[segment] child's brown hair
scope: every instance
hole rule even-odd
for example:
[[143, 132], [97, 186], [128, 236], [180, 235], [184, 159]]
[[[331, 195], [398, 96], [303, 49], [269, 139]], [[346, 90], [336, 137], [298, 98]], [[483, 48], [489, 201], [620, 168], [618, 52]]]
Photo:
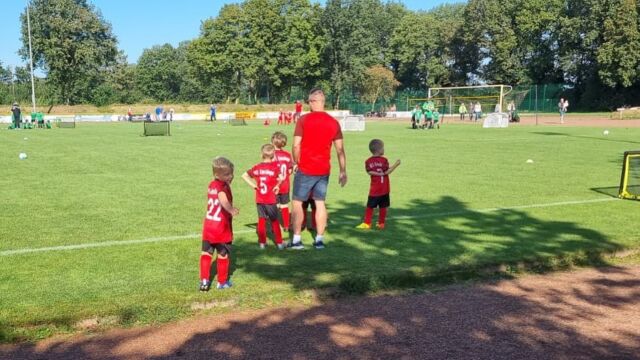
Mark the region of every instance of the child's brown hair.
[[381, 152], [384, 148], [384, 144], [382, 140], [378, 139], [372, 139], [369, 144], [369, 148], [370, 152], [374, 155], [377, 155], [381, 153]]
[[264, 144], [261, 149], [262, 157], [262, 159], [273, 159], [275, 155], [275, 149], [274, 145], [270, 144]]
[[286, 146], [288, 140], [286, 134], [280, 131], [277, 131], [272, 135], [271, 140], [272, 144], [277, 148], [282, 148]]
[[213, 173], [215, 177], [222, 175], [226, 175], [234, 172], [234, 164], [228, 159], [219, 155], [218, 157], [214, 158], [212, 162]]

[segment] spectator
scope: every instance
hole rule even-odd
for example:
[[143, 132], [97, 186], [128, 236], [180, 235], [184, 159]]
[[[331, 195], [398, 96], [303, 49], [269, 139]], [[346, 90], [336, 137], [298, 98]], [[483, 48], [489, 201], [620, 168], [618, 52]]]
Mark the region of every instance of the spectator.
[[461, 102], [458, 110], [460, 115], [460, 120], [463, 121], [464, 121], [465, 117], [466, 112], [467, 114], [467, 109], [464, 103], [465, 102]]
[[508, 111], [509, 122], [513, 122], [515, 121], [515, 117], [514, 117], [516, 109], [516, 107], [514, 101], [512, 100], [508, 105], [507, 109]]
[[156, 114], [155, 120], [157, 121], [161, 120], [161, 115], [163, 111], [162, 105], [158, 105], [155, 110], [155, 116]]
[[12, 115], [13, 119], [13, 124], [14, 128], [20, 128], [21, 116], [21, 110], [19, 106], [19, 104], [14, 102], [11, 108]]
[[216, 114], [217, 108], [215, 104], [211, 104], [210, 107], [210, 121], [212, 122], [217, 120], [216, 118]]
[[295, 105], [295, 112], [293, 118], [294, 123], [295, 123], [300, 119], [302, 111], [302, 104], [300, 100], [296, 100]]
[[477, 101], [473, 108], [474, 109], [475, 121], [478, 121], [480, 118], [482, 113], [482, 109], [481, 105], [479, 101]]
[[561, 118], [560, 116], [561, 123], [564, 123], [564, 116], [567, 111], [569, 106], [569, 102], [563, 98], [560, 98], [560, 100], [558, 104], [558, 108], [560, 113]]

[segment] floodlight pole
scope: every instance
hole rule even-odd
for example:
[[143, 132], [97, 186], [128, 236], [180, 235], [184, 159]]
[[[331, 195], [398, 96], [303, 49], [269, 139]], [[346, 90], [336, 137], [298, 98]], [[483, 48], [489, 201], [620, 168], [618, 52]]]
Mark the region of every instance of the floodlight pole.
[[27, 14], [28, 32], [29, 46], [30, 68], [31, 81], [32, 93], [32, 106], [33, 112], [36, 112], [36, 107], [35, 88], [33, 68], [32, 45], [31, 37], [30, 18], [29, 10], [30, 4], [31, 3], [27, 2]]

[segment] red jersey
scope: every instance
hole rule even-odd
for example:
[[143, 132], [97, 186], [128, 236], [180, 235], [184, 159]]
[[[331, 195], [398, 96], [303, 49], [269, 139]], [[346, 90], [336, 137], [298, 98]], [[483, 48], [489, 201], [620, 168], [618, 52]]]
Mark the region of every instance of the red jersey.
[[296, 125], [294, 136], [301, 136], [302, 140], [300, 150], [298, 167], [304, 174], [314, 176], [325, 176], [330, 174], [330, 164], [331, 147], [334, 140], [343, 138], [340, 126], [337, 120], [325, 112], [313, 112], [302, 116]]
[[280, 186], [279, 190], [279, 194], [285, 194], [289, 193], [290, 189], [290, 181], [289, 179], [291, 170], [293, 166], [293, 161], [292, 156], [288, 151], [275, 149], [275, 156], [274, 160], [278, 165], [279, 170], [279, 174], [284, 177], [284, 179]]
[[260, 162], [246, 172], [256, 181], [257, 186], [255, 196], [256, 204], [277, 204], [276, 195], [273, 191], [277, 183], [280, 172], [277, 162], [268, 162], [270, 163]]
[[228, 183], [216, 179], [209, 184], [208, 191], [208, 196], [207, 209], [204, 220], [202, 236], [202, 239], [210, 243], [227, 243], [233, 241], [232, 218], [231, 214], [222, 207], [218, 198], [218, 193], [225, 193], [230, 203], [233, 199], [231, 189]]
[[[380, 176], [375, 175], [371, 175], [371, 180], [370, 187], [369, 196], [378, 196], [385, 195], [390, 193], [390, 184], [388, 175]], [[372, 171], [379, 172], [385, 172], [389, 169], [389, 165], [388, 161], [385, 157], [381, 156], [373, 156], [365, 161], [365, 168], [367, 173]]]
[[302, 103], [298, 102], [295, 105], [295, 112], [297, 113], [301, 113], [302, 111]]

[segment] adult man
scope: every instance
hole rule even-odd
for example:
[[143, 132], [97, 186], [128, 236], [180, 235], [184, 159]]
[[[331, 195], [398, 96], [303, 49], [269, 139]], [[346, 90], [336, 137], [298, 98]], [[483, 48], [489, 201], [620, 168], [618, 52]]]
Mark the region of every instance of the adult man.
[[310, 91], [308, 101], [312, 112], [300, 118], [295, 127], [292, 154], [298, 169], [293, 182], [293, 238], [291, 244], [291, 249], [303, 249], [304, 247], [301, 241], [301, 232], [303, 217], [302, 202], [306, 201], [311, 197], [315, 200], [316, 208], [316, 227], [317, 233], [314, 243], [316, 249], [324, 249], [323, 237], [327, 221], [327, 214], [325, 201], [330, 171], [331, 145], [335, 147], [340, 168], [339, 183], [342, 187], [347, 183], [346, 160], [341, 129], [338, 121], [324, 111], [325, 95], [321, 89], [315, 88]]
[[300, 100], [296, 100], [295, 105], [295, 112], [293, 118], [293, 122], [295, 123], [300, 119], [302, 112], [302, 104]]
[[215, 104], [211, 104], [210, 107], [210, 121], [212, 122], [216, 120], [216, 112], [217, 108]]
[[161, 119], [162, 114], [163, 110], [163, 106], [162, 105], [158, 105], [155, 110], [156, 117], [155, 118], [156, 121], [160, 121]]
[[13, 120], [14, 128], [16, 128], [16, 129], [20, 127], [21, 119], [21, 110], [18, 104], [19, 103], [13, 103], [11, 110], [13, 116]]

